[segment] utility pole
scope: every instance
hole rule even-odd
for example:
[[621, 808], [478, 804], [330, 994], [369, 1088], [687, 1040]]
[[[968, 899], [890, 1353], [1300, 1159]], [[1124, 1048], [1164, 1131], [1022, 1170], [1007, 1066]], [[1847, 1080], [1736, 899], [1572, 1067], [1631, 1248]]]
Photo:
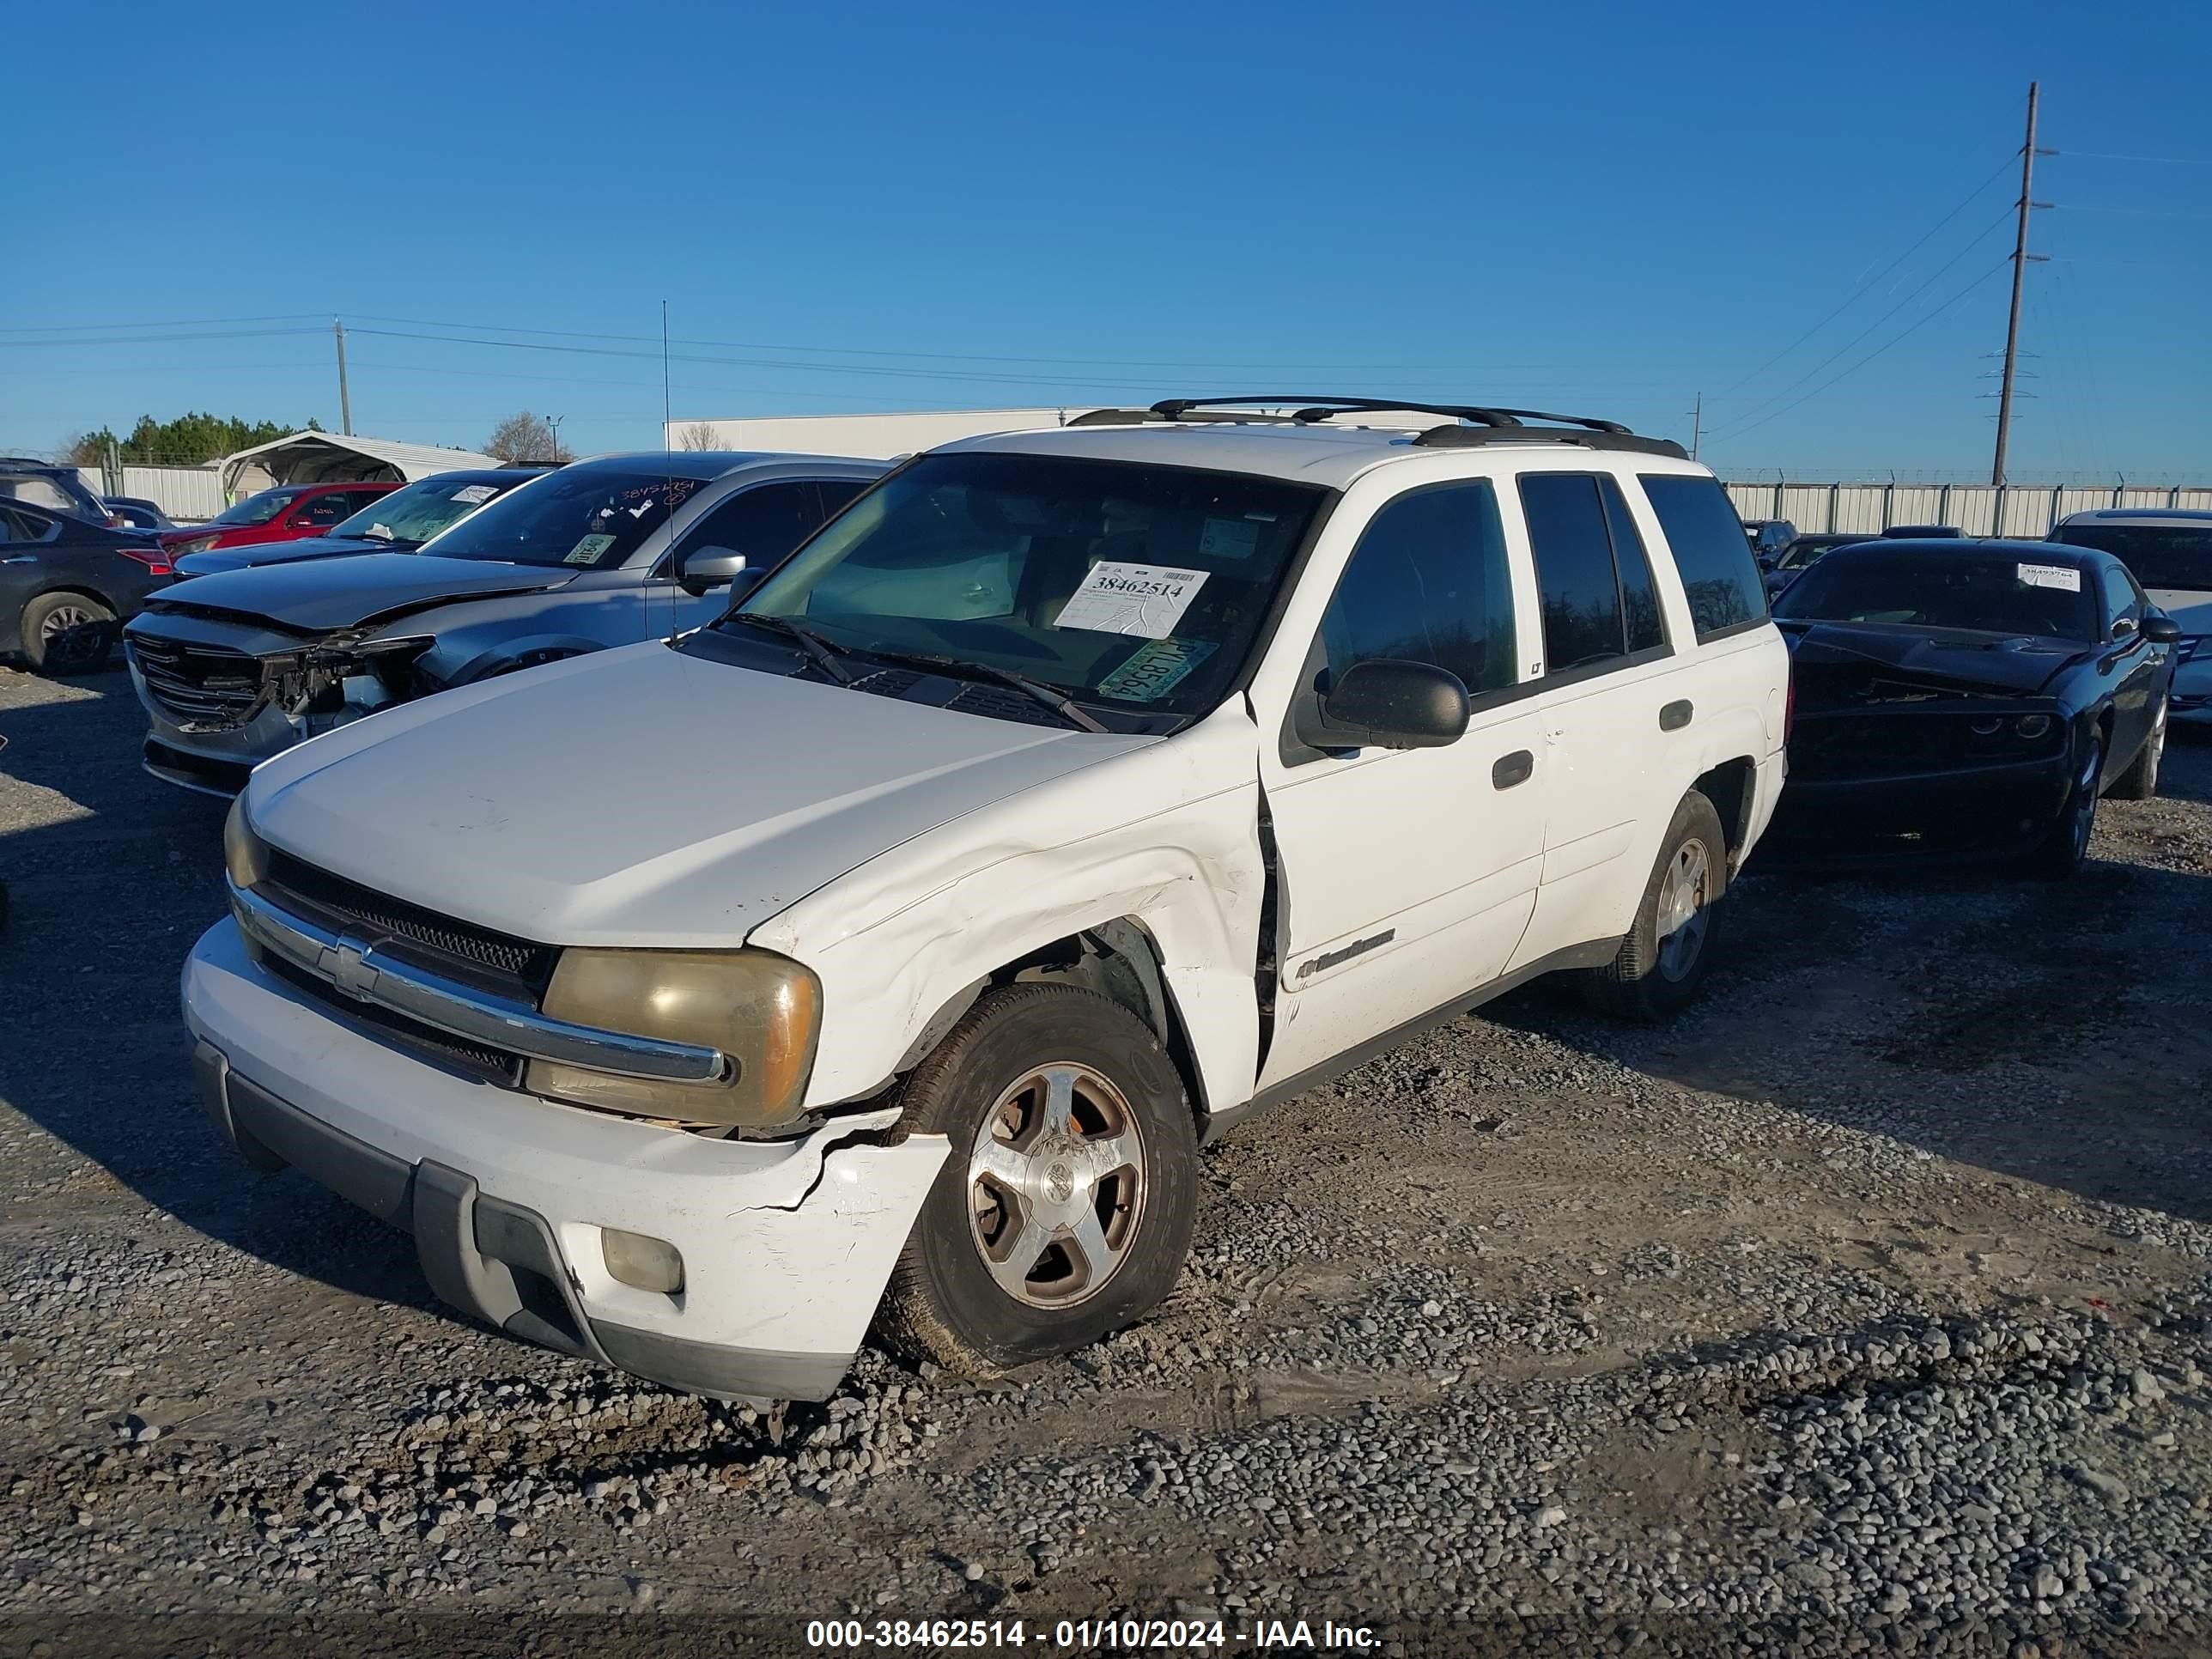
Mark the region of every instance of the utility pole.
[[344, 435], [352, 435], [347, 372], [345, 337], [342, 321], [334, 319], [333, 325], [341, 406], [342, 431]]
[[1702, 390], [1697, 393], [1692, 413], [1692, 440], [1690, 447], [1690, 458], [1694, 460], [1698, 457], [1702, 430]]
[[549, 416], [544, 417], [550, 435], [551, 447], [548, 459], [550, 462], [558, 465], [560, 457], [560, 447], [558, 439], [558, 427], [565, 416]]
[[2031, 82], [2027, 95], [2026, 135], [2021, 152], [2022, 167], [2007, 341], [2003, 359], [1991, 484], [2003, 485], [2014, 393], [2026, 264], [2044, 258], [2028, 253], [2027, 248], [2030, 214], [2039, 204], [2032, 200], [2033, 162], [2039, 153], [2036, 144], [2039, 85]]

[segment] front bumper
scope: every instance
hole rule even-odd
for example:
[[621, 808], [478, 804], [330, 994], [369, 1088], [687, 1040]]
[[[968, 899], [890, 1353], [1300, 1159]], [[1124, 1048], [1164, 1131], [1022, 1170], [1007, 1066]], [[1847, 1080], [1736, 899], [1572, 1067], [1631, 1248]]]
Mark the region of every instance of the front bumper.
[[151, 695], [136, 659], [129, 663], [133, 688], [149, 719], [149, 731], [143, 744], [144, 769], [166, 781], [203, 793], [228, 797], [241, 789], [252, 767], [304, 740], [304, 734], [274, 705], [264, 708], [250, 721], [236, 727], [209, 731], [186, 731]]
[[2063, 753], [2026, 762], [1965, 767], [1946, 772], [1844, 779], [1812, 778], [1793, 772], [1779, 799], [1769, 834], [1768, 857], [1799, 862], [1851, 862], [1893, 859], [2000, 856], [2032, 848], [2049, 834], [2067, 799], [2071, 781], [2070, 758]]
[[[566, 1106], [462, 1077], [391, 1047], [253, 963], [234, 921], [224, 920], [203, 936], [183, 969], [183, 1007], [208, 1108], [228, 1138], [260, 1168], [295, 1167], [362, 1208], [412, 1232], [427, 1279], [441, 1299], [506, 1332], [692, 1392], [728, 1398], [827, 1398], [861, 1344], [894, 1261], [949, 1150], [941, 1135], [878, 1144], [894, 1114], [864, 1114], [787, 1143], [722, 1140]], [[637, 1232], [672, 1243], [684, 1260], [684, 1288], [669, 1296], [619, 1283], [605, 1270], [601, 1229]]]

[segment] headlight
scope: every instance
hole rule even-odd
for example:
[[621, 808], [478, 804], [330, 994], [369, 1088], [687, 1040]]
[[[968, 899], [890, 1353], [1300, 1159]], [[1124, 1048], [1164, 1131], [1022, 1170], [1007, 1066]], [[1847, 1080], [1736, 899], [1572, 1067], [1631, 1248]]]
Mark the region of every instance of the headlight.
[[797, 1119], [816, 1050], [823, 1000], [818, 978], [802, 963], [755, 950], [701, 952], [571, 948], [563, 951], [542, 1003], [544, 1014], [575, 1024], [639, 1036], [714, 1046], [732, 1059], [732, 1075], [718, 1084], [683, 1084], [632, 1078], [541, 1060], [531, 1060], [524, 1081], [530, 1091], [573, 1103], [684, 1122], [753, 1128], [772, 1127]]
[[223, 843], [226, 865], [231, 884], [241, 889], [251, 888], [267, 876], [268, 848], [252, 829], [246, 808], [245, 796], [242, 792], [233, 801], [223, 827]]
[[2019, 717], [2014, 723], [2014, 732], [2021, 738], [2033, 740], [2043, 737], [2051, 729], [2051, 722], [2050, 716], [2040, 714], [2031, 714]]

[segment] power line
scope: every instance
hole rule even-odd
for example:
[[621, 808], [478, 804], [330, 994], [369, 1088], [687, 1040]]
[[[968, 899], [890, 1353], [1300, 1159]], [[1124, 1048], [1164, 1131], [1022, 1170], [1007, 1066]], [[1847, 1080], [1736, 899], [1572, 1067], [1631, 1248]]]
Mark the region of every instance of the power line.
[[2148, 156], [2065, 149], [2048, 152], [2052, 155], [2077, 159], [2095, 159], [2130, 162], [2212, 167], [2212, 158]]
[[1764, 409], [1786, 396], [1859, 344], [1905, 308], [1985, 240], [1989, 235], [2014, 213], [2014, 208], [2008, 204], [1993, 221], [1891, 307], [1851, 338], [1780, 391], [1769, 396], [1723, 428], [1728, 434], [1747, 428], [1743, 423]]
[[1861, 359], [1796, 400], [1774, 411], [1733, 429], [1728, 435], [1734, 437], [1767, 423], [1820, 394], [1891, 349], [1917, 330], [1960, 301], [2011, 263], [2008, 254], [1947, 299]]
[[1723, 391], [1723, 399], [1788, 356], [1867, 294], [1884, 278], [1947, 227], [2009, 167], [2012, 160], [2009, 156], [2001, 163], [1922, 237], [1871, 277], [1860, 283], [1841, 304], [1771, 358]]
[[246, 329], [198, 333], [125, 335], [81, 340], [0, 340], [0, 349], [70, 348], [169, 343], [181, 341], [221, 340], [292, 336], [322, 332], [321, 329], [310, 327]]
[[157, 329], [215, 326], [268, 322], [311, 320], [322, 313], [285, 313], [257, 317], [103, 324], [55, 325], [0, 328], [0, 334], [82, 332], [121, 329]]

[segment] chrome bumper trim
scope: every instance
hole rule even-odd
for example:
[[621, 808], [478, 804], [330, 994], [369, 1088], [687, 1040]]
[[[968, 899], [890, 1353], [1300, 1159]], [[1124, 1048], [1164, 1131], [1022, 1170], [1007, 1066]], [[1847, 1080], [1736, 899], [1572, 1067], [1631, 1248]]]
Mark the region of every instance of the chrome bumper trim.
[[520, 1003], [483, 994], [381, 953], [371, 941], [336, 934], [280, 908], [252, 890], [228, 886], [233, 914], [248, 939], [356, 1000], [371, 1003], [454, 1036], [532, 1058], [655, 1080], [705, 1084], [720, 1083], [732, 1070], [725, 1055], [716, 1048], [615, 1032], [557, 1020]]

